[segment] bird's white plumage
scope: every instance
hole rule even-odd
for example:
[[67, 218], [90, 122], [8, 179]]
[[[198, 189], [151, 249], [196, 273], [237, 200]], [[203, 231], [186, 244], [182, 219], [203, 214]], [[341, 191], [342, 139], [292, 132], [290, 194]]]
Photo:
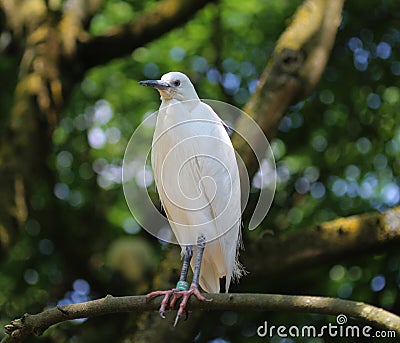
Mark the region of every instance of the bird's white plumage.
[[237, 259], [237, 251], [240, 240], [241, 211], [240, 202], [240, 185], [238, 168], [233, 147], [220, 119], [210, 106], [200, 101], [189, 79], [182, 73], [173, 72], [164, 75], [160, 81], [172, 86], [160, 90], [162, 102], [158, 115], [152, 146], [152, 163], [157, 190], [175, 236], [182, 247], [188, 244], [195, 245], [199, 234], [204, 235], [207, 241], [204, 252], [200, 277], [200, 286], [207, 292], [219, 292], [219, 278], [226, 276], [226, 292], [232, 279], [240, 276], [242, 270]]

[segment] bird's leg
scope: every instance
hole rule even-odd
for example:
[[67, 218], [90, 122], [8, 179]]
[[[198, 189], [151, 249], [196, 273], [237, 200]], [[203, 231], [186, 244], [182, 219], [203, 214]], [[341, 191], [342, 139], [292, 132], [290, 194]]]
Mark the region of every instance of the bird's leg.
[[181, 286], [180, 286], [181, 284], [185, 291], [186, 290], [190, 287], [189, 286], [184, 284], [185, 283], [187, 284], [186, 280], [187, 278], [188, 270], [193, 254], [193, 247], [191, 246], [186, 246], [186, 251], [183, 262], [181, 274], [177, 286], [178, 290]]
[[191, 260], [193, 255], [193, 247], [191, 246], [186, 246], [186, 254], [185, 252], [180, 278], [178, 282], [177, 283], [176, 288], [172, 291], [176, 291], [173, 293], [174, 295], [172, 301], [171, 299], [170, 307], [173, 308], [177, 300], [180, 296], [178, 292], [177, 291], [185, 291], [189, 290], [189, 285], [187, 281], [187, 276], [190, 263]]
[[194, 286], [198, 287], [199, 285], [200, 270], [201, 266], [203, 253], [205, 248], [205, 238], [202, 234], [198, 239], [197, 244], [197, 253], [195, 265], [194, 274], [191, 287], [192, 286]]
[[202, 234], [198, 239], [197, 244], [197, 252], [193, 278], [192, 283], [189, 289], [181, 291], [177, 294], [177, 298], [182, 296], [182, 300], [180, 304], [174, 324], [176, 326], [183, 313], [187, 313], [186, 306], [189, 299], [192, 294], [195, 295], [198, 300], [203, 301], [212, 301], [208, 299], [201, 295], [198, 288], [199, 284], [200, 271], [203, 253], [205, 248], [205, 238]]
[[173, 298], [170, 305], [172, 308], [179, 297], [180, 297], [179, 292], [182, 291], [186, 291], [189, 289], [189, 285], [186, 280], [187, 278], [188, 269], [190, 264], [191, 259], [193, 255], [193, 250], [192, 246], [186, 246], [186, 251], [184, 257], [180, 278], [175, 288], [170, 290], [162, 291], [156, 291], [149, 293], [146, 297], [147, 301], [154, 297], [164, 295], [159, 311], [161, 317], [165, 319], [165, 311], [169, 300], [172, 294]]

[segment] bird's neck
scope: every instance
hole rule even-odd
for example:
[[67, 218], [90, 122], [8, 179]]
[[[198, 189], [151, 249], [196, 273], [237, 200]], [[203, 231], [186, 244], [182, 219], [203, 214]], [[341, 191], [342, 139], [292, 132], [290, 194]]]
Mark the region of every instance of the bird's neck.
[[179, 104], [184, 104], [188, 111], [190, 111], [194, 108], [199, 104], [200, 100], [199, 98], [194, 99], [182, 100], [183, 101], [174, 98], [162, 97], [161, 98], [162, 102], [160, 108], [160, 109]]

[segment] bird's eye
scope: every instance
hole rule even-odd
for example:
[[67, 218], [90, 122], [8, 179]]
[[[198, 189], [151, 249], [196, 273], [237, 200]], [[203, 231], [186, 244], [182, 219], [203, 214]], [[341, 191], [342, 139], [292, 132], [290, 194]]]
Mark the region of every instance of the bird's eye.
[[176, 80], [173, 82], [174, 86], [178, 87], [179, 86], [180, 86], [181, 83], [180, 80]]

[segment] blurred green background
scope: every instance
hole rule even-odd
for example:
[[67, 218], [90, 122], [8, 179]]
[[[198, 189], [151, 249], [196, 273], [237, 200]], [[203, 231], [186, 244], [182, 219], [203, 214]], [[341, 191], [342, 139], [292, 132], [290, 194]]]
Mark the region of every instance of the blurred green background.
[[[145, 117], [159, 108], [159, 95], [138, 85], [138, 80], [158, 78], [167, 71], [182, 71], [191, 78], [200, 97], [224, 101], [241, 108], [252, 93], [280, 34], [284, 30], [288, 20], [302, 1], [286, 0], [223, 0], [202, 9], [186, 24], [135, 50], [128, 56], [91, 69], [74, 87], [52, 134], [52, 148], [49, 154], [36, 156], [48, 169], [49, 175], [33, 181], [28, 205], [30, 212], [17, 239], [0, 261], [0, 326], [26, 312], [35, 314], [47, 307], [99, 298], [109, 293], [115, 296], [144, 294], [152, 289], [152, 279], [169, 247], [140, 229], [126, 205], [121, 184], [121, 168], [125, 148], [134, 130]], [[290, 108], [280, 124], [278, 134], [271, 142], [277, 165], [277, 189], [274, 202], [262, 229], [277, 234], [298, 230], [339, 217], [392, 208], [400, 203], [400, 2], [393, 0], [354, 0], [345, 2], [343, 18], [328, 65], [321, 80], [312, 95]], [[273, 284], [252, 274], [251, 283], [244, 279], [230, 291], [321, 295], [364, 301], [400, 314], [400, 252], [395, 250], [350, 257], [312, 268], [274, 277]], [[318, 315], [254, 312], [213, 312], [203, 316], [196, 342], [260, 342], [266, 340], [257, 337], [256, 328], [266, 320], [275, 325], [323, 325], [335, 318]], [[30, 342], [130, 342], [128, 338], [136, 329], [136, 315], [120, 314], [60, 324], [50, 329], [40, 338], [30, 338]], [[9, 52], [6, 32], [10, 32], [0, 10], [0, 84], [1, 132], [5, 132], [22, 55]], [[110, 27], [135, 20], [157, 1], [105, 0], [93, 15], [88, 25], [91, 35], [103, 34]], [[276, 338], [270, 340], [274, 343], [311, 342], [347, 342], [336, 338]], [[66, 3], [62, 0], [42, 2], [47, 6]], [[256, 176], [253, 182], [254, 194], [260, 186]], [[154, 193], [154, 184], [148, 184], [149, 191]], [[260, 264], [266, 262], [260, 250]]]

